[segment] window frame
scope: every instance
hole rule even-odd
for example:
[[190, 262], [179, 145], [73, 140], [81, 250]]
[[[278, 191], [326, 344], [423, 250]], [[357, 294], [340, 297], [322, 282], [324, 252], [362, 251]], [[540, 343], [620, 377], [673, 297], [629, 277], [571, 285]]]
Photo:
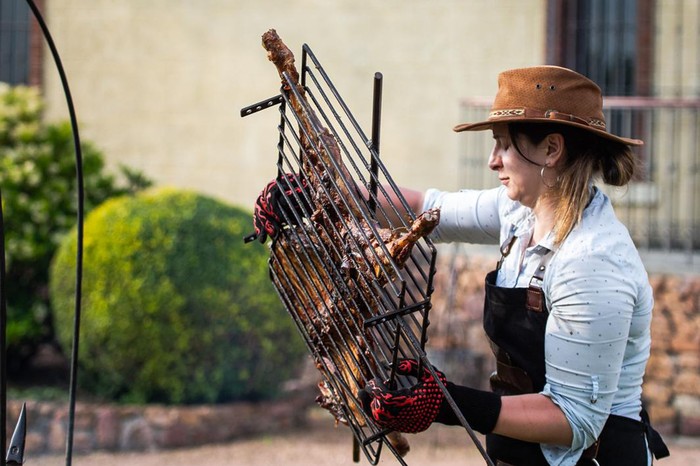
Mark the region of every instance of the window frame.
[[[43, 78], [44, 38], [40, 27], [27, 2], [16, 0], [8, 2], [3, 2], [0, 14], [0, 40], [10, 40], [4, 52], [11, 57], [7, 63], [3, 63], [3, 68], [8, 65], [11, 69], [6, 77], [5, 81], [12, 85], [43, 86]], [[15, 42], [17, 38], [22, 41], [25, 49], [22, 53], [23, 57], [12, 57], [16, 50]], [[46, 0], [34, 0], [35, 5], [39, 11], [43, 13]], [[20, 18], [26, 11], [26, 18]], [[18, 72], [23, 76], [16, 76]], [[17, 68], [22, 69], [17, 72]], [[27, 35], [22, 37], [23, 33]]]
[[[589, 0], [549, 0], [547, 4], [547, 20], [546, 59], [548, 64], [568, 67], [586, 74], [586, 70], [581, 70], [575, 62], [576, 58], [572, 52], [575, 48], [576, 35], [566, 33], [572, 29], [571, 25], [577, 21], [577, 12], [580, 4]], [[636, 15], [635, 62], [633, 67], [635, 88], [632, 95], [648, 97], [652, 95], [653, 46], [654, 16], [654, 0], [636, 0]]]

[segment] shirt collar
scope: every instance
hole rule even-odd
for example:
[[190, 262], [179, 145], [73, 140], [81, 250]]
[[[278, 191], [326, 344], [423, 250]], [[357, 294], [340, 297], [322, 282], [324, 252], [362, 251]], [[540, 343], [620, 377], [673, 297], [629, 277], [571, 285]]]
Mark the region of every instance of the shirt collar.
[[[525, 237], [529, 238], [533, 233], [535, 217], [531, 209], [523, 207], [506, 214], [505, 218], [511, 226], [511, 232], [509, 237], [514, 237], [521, 238]], [[554, 250], [555, 248], [553, 231], [550, 231], [533, 247], [532, 252], [541, 255]]]

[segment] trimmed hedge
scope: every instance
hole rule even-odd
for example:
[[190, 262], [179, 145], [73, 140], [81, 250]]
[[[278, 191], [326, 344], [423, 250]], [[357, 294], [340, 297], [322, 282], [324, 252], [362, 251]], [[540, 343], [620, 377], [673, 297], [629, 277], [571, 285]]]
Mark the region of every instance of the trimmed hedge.
[[[245, 245], [242, 239], [251, 229], [251, 213], [199, 194], [171, 189], [162, 189], [107, 201], [88, 216], [84, 226], [84, 265], [79, 384], [82, 389], [106, 399], [136, 403], [155, 402], [175, 404], [223, 402], [233, 400], [270, 398], [277, 394], [282, 383], [293, 375], [305, 353], [303, 341], [283, 307], [268, 277], [267, 267], [268, 249], [262, 245]], [[76, 252], [76, 237], [74, 232], [62, 244], [51, 265], [50, 288], [58, 338], [65, 350], [69, 350], [73, 322]]]

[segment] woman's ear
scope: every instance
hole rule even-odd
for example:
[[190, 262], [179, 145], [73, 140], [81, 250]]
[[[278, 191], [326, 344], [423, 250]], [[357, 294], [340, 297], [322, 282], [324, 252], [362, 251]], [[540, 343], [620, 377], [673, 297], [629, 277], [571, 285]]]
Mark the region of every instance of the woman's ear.
[[547, 157], [545, 162], [548, 167], [553, 167], [557, 165], [563, 158], [565, 151], [565, 143], [563, 135], [559, 133], [552, 133], [547, 136], [546, 142], [547, 141], [546, 155]]

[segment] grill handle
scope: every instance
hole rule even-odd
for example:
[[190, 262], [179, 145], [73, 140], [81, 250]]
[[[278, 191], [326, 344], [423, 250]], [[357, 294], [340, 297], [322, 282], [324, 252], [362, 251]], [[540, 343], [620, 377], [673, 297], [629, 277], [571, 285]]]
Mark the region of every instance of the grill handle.
[[370, 169], [371, 173], [370, 184], [370, 191], [369, 208], [373, 215], [376, 213], [376, 207], [378, 172], [378, 168], [377, 159], [379, 155], [380, 129], [382, 100], [382, 94], [383, 76], [381, 72], [376, 72], [374, 76], [373, 97], [372, 122], [371, 135], [371, 164]]

